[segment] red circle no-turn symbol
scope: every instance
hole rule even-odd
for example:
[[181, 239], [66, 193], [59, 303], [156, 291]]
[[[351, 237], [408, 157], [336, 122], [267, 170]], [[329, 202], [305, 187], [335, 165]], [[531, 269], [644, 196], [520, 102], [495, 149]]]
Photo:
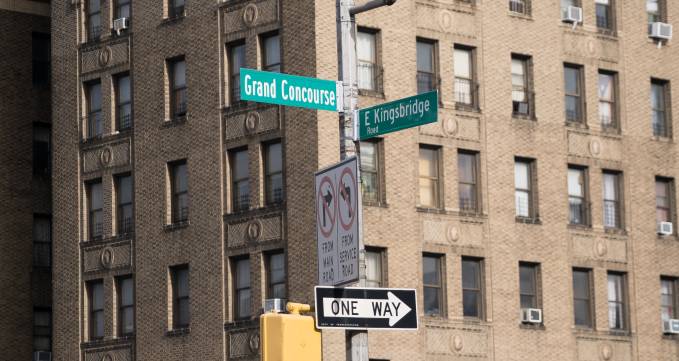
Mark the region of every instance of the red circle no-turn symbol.
[[326, 175], [321, 181], [318, 188], [317, 201], [317, 221], [320, 226], [319, 228], [322, 234], [325, 238], [329, 238], [334, 230], [336, 221], [337, 199], [332, 180]]
[[339, 197], [338, 204], [338, 210], [340, 223], [345, 231], [347, 231], [351, 229], [354, 223], [358, 209], [358, 200], [356, 176], [352, 168], [350, 167], [345, 167], [342, 171], [338, 180], [338, 185], [337, 193]]

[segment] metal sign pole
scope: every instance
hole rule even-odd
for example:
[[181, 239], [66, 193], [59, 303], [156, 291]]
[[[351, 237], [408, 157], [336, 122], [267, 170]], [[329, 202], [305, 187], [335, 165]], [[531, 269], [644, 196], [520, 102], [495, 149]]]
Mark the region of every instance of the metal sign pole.
[[[357, 74], [356, 37], [355, 17], [349, 12], [354, 5], [354, 0], [336, 0], [337, 12], [337, 37], [339, 78], [343, 85], [344, 101], [344, 108], [339, 117], [340, 151], [340, 159], [343, 160], [347, 157], [356, 154], [360, 168], [360, 151], [357, 143], [353, 143], [353, 122], [354, 112], [357, 108], [358, 95]], [[368, 361], [368, 334], [366, 330], [359, 331], [345, 331], [347, 347], [346, 357], [348, 361]], [[359, 220], [359, 286], [365, 286], [365, 256], [362, 235], [362, 224]], [[362, 212], [361, 191], [358, 191], [358, 221]], [[356, 180], [360, 183], [360, 169]]]

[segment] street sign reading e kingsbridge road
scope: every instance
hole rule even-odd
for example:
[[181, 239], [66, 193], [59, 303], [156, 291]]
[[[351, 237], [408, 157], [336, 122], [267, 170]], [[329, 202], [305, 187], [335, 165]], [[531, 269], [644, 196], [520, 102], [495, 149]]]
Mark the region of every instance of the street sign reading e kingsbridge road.
[[241, 99], [251, 101], [331, 111], [340, 111], [343, 107], [342, 86], [341, 82], [285, 74], [273, 72], [267, 72], [241, 68], [240, 73]]
[[357, 140], [363, 140], [377, 136], [425, 124], [436, 122], [438, 114], [438, 91], [433, 91], [409, 97], [359, 110], [355, 112], [354, 121], [354, 138]]

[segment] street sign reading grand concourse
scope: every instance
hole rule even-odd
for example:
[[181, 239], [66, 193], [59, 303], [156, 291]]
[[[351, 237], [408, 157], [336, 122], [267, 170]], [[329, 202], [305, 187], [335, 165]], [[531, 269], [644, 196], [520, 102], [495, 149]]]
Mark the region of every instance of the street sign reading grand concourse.
[[357, 140], [363, 140], [377, 136], [425, 124], [436, 122], [438, 114], [438, 99], [437, 90], [409, 97], [363, 109], [356, 111], [354, 118], [354, 138]]
[[243, 100], [323, 110], [338, 111], [342, 110], [341, 82], [285, 74], [273, 72], [267, 72], [240, 68], [240, 95]]
[[315, 286], [316, 322], [317, 328], [362, 329], [409, 330], [417, 330], [418, 324], [416, 297], [416, 291], [412, 289], [380, 288], [339, 288]]

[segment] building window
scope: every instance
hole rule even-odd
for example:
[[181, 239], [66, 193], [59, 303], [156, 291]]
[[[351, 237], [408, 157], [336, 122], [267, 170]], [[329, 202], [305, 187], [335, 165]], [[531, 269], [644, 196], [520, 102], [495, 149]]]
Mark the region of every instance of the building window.
[[286, 290], [286, 278], [285, 255], [283, 251], [270, 254], [267, 257], [268, 264], [267, 266], [268, 288], [267, 292], [268, 298], [286, 298], [287, 293]]
[[98, 41], [101, 35], [103, 27], [102, 28], [101, 4], [101, 0], [88, 0], [86, 8], [87, 10], [87, 31], [88, 41]]
[[664, 22], [665, 16], [665, 0], [646, 0], [646, 7], [647, 17], [649, 25], [649, 33], [650, 31], [650, 24], [657, 22]]
[[118, 278], [116, 283], [118, 296], [117, 303], [118, 301], [118, 332], [119, 336], [130, 335], [134, 333], [134, 281], [132, 276], [127, 276]]
[[608, 300], [609, 328], [613, 330], [627, 330], [626, 309], [626, 305], [625, 298], [626, 298], [624, 274], [609, 272], [607, 280], [608, 284]]
[[676, 308], [677, 304], [677, 280], [674, 278], [667, 278], [663, 277], [661, 280], [661, 317], [662, 321], [666, 321], [677, 318]]
[[362, 141], [360, 144], [360, 151], [361, 155], [360, 159], [361, 173], [361, 185], [364, 203], [373, 204], [377, 204], [381, 202], [382, 198], [381, 188], [382, 182], [380, 167], [381, 167], [381, 161], [382, 141], [378, 139], [372, 139], [374, 140]]
[[616, 79], [616, 75], [613, 73], [600, 71], [598, 75], [598, 86], [599, 108], [599, 117], [600, 123], [603, 129], [608, 129], [615, 130], [619, 129], [618, 124], [617, 117], [616, 96], [617, 98]]
[[103, 234], [103, 192], [101, 180], [96, 181], [87, 184], [88, 211], [89, 229], [90, 240], [101, 238]]
[[241, 101], [240, 73], [240, 69], [246, 65], [245, 43], [241, 41], [239, 42], [228, 46], [229, 73], [230, 89], [230, 98], [231, 106]]
[[483, 286], [482, 259], [462, 258], [462, 277], [463, 315], [466, 317], [470, 317], [483, 319]]
[[534, 173], [535, 161], [531, 159], [517, 158], [515, 161], [515, 202], [516, 216], [524, 218], [537, 218], [537, 206], [534, 200], [536, 192], [533, 177]]
[[581, 168], [569, 166], [568, 171], [568, 186], [569, 208], [569, 223], [575, 225], [589, 225], [589, 205], [587, 189], [586, 168]]
[[88, 282], [87, 287], [88, 292], [89, 314], [89, 339], [92, 340], [100, 339], [104, 337], [104, 326], [105, 322], [104, 315], [104, 288], [102, 279]]
[[575, 325], [589, 328], [593, 328], [593, 298], [591, 286], [591, 270], [587, 269], [573, 269], [573, 286], [574, 308], [574, 319]]
[[526, 15], [530, 15], [531, 13], [531, 3], [530, 5], [531, 0], [509, 0], [509, 9], [512, 13], [513, 12]]
[[86, 84], [87, 108], [87, 138], [90, 139], [97, 137], [101, 137], [103, 134], [102, 100], [101, 88], [101, 84], [99, 80]]
[[187, 221], [189, 214], [189, 198], [188, 189], [187, 168], [187, 164], [185, 160], [169, 163], [170, 175], [171, 199], [171, 223], [177, 223]]
[[250, 262], [249, 258], [236, 259], [233, 269], [234, 271], [234, 278], [233, 276], [235, 293], [234, 304], [235, 310], [234, 314], [237, 320], [245, 319], [250, 317], [252, 313], [251, 310], [251, 289], [250, 266]]
[[262, 38], [262, 54], [263, 52], [262, 60], [263, 64], [262, 65], [263, 70], [273, 72], [281, 72], [281, 61], [280, 42], [280, 38], [279, 34], [274, 34]]
[[248, 210], [250, 206], [249, 170], [249, 165], [248, 148], [230, 151], [230, 156], [231, 176], [232, 180], [231, 184], [232, 204], [232, 210], [235, 212]]
[[33, 315], [33, 352], [37, 351], [50, 352], [52, 348], [52, 315], [50, 309], [36, 308], [35, 307]]
[[480, 212], [478, 181], [478, 153], [474, 152], [458, 151], [458, 181], [459, 207], [462, 212], [471, 212], [476, 213]]
[[34, 123], [33, 128], [33, 175], [38, 176], [49, 177], [51, 173], [51, 142], [50, 138], [51, 134], [51, 130], [49, 126], [37, 123]]
[[652, 119], [653, 135], [659, 137], [671, 137], [671, 130], [668, 111], [670, 109], [668, 92], [669, 84], [667, 81], [653, 79], [651, 83], [651, 97]]
[[383, 264], [384, 250], [382, 249], [370, 247], [366, 247], [365, 250], [366, 276], [366, 287], [373, 287], [377, 288], [386, 286], [383, 280]]
[[424, 311], [424, 315], [439, 317], [444, 316], [443, 295], [444, 291], [442, 281], [442, 263], [443, 257], [439, 255], [429, 255], [425, 254], [423, 257], [423, 289]]
[[34, 86], [41, 87], [49, 85], [50, 81], [50, 67], [51, 63], [50, 42], [50, 34], [32, 33], [32, 82]]
[[115, 178], [115, 187], [117, 202], [116, 216], [117, 222], [117, 234], [120, 235], [129, 233], [133, 231], [134, 227], [133, 202], [132, 200], [133, 196], [133, 192], [132, 177], [129, 175], [120, 175]]
[[358, 29], [357, 35], [357, 60], [358, 76], [357, 81], [359, 89], [374, 91], [381, 91], [378, 87], [380, 84], [381, 69], [377, 63], [376, 33]]
[[131, 15], [130, 17], [131, 3], [130, 5], [131, 0], [116, 0], [115, 3], [115, 19], [125, 18], [130, 19]]
[[621, 194], [622, 194], [621, 174], [618, 172], [604, 171], [603, 176], [603, 201], [604, 207], [603, 211], [604, 225], [605, 228], [618, 229], [622, 228]]
[[168, 3], [168, 17], [171, 18], [176, 18], [185, 16], [185, 0], [169, 0]]
[[[264, 145], [265, 151], [265, 176], [266, 198], [267, 205], [280, 204], [283, 200], [283, 173], [282, 150], [282, 145], [280, 141]], [[245, 152], [246, 160], [247, 162], [247, 152]]]
[[422, 145], [420, 145], [419, 152], [419, 200], [420, 206], [428, 208], [440, 208], [439, 198], [440, 179], [439, 172], [439, 149]]
[[595, 0], [596, 10], [596, 21], [597, 27], [601, 30], [607, 30], [609, 31], [614, 29], [613, 7], [612, 0]]
[[565, 85], [565, 104], [566, 120], [570, 122], [584, 123], [585, 118], [584, 113], [584, 104], [582, 72], [582, 67], [574, 65], [564, 65]]
[[187, 114], [187, 93], [186, 70], [186, 61], [182, 58], [169, 61], [170, 79], [170, 105], [171, 111], [170, 115], [172, 120], [183, 117]]
[[435, 90], [438, 86], [438, 81], [436, 69], [436, 57], [435, 52], [436, 46], [436, 42], [422, 39], [418, 39], [416, 42], [417, 60], [417, 90], [418, 94]]
[[173, 329], [187, 328], [190, 323], [190, 300], [189, 277], [189, 265], [180, 265], [171, 267], [170, 270], [172, 289], [172, 297], [173, 301], [172, 306], [172, 323]]
[[454, 95], [456, 106], [464, 108], [476, 108], [477, 86], [475, 80], [474, 57], [474, 52], [472, 48], [459, 46], [457, 44], [454, 49]]
[[115, 81], [116, 121], [116, 127], [118, 131], [132, 128], [132, 115], [131, 92], [131, 86], [129, 73], [115, 77]]
[[673, 222], [675, 211], [673, 179], [656, 177], [655, 185], [656, 199], [656, 223], [665, 222]]
[[51, 267], [51, 250], [52, 246], [51, 229], [51, 220], [49, 216], [34, 215], [33, 222], [33, 267], [44, 268]]
[[511, 61], [512, 89], [512, 110], [514, 115], [533, 117], [533, 100], [532, 81], [530, 71], [531, 58], [529, 57], [513, 54]]
[[532, 263], [520, 262], [519, 267], [520, 293], [520, 304], [521, 308], [540, 308], [540, 303], [538, 287], [539, 273], [539, 264]]

